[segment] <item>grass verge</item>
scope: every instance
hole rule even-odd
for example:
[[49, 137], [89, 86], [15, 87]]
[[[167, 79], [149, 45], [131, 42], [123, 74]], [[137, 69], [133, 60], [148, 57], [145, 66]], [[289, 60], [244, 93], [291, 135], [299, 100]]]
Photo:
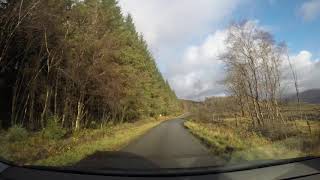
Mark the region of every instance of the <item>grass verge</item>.
[[252, 132], [239, 128], [235, 128], [228, 126], [228, 122], [218, 123], [205, 123], [192, 120], [185, 122], [185, 125], [191, 132], [193, 134], [204, 142], [210, 149], [214, 155], [221, 157], [232, 163], [253, 160], [280, 159], [286, 159], [311, 155], [320, 155], [319, 140], [316, 136], [313, 140], [312, 137], [302, 137], [297, 136], [277, 141], [273, 141], [267, 138]]
[[0, 141], [1, 145], [0, 150], [0, 157], [7, 159], [21, 165], [30, 165], [53, 166], [68, 166], [76, 163], [87, 156], [99, 151], [117, 151], [126, 145], [131, 141], [142, 135], [168, 118], [163, 117], [161, 120], [143, 120], [133, 123], [126, 123], [115, 125], [111, 125], [98, 129], [85, 129], [71, 135], [67, 138], [59, 139], [61, 140], [46, 139], [39, 133], [34, 133], [30, 135], [22, 141], [15, 142], [11, 142], [6, 139], [3, 132]]

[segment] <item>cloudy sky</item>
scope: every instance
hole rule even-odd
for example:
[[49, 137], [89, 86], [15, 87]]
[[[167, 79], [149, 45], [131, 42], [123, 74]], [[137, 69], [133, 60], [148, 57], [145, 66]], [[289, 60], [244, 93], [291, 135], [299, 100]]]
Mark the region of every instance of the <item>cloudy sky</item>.
[[209, 96], [223, 96], [226, 90], [220, 82], [224, 78], [223, 65], [218, 59], [219, 54], [223, 52], [225, 48], [224, 41], [226, 34], [226, 29], [230, 22], [244, 19], [252, 21], [271, 32], [277, 41], [286, 41], [289, 47], [290, 55], [299, 74], [301, 89], [320, 88], [320, 11], [320, 0], [308, 0], [304, 1], [280, 0], [257, 1], [251, 0], [148, 0], [119, 0], [119, 4], [125, 14], [130, 13], [133, 17], [137, 30], [142, 33], [147, 41], [161, 71], [172, 87], [180, 98], [198, 100], [202, 99]]

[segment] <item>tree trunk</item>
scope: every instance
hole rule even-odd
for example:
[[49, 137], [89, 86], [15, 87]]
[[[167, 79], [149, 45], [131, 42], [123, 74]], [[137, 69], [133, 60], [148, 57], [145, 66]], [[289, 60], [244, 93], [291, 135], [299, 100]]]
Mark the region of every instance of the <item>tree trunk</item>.
[[45, 126], [45, 118], [47, 111], [48, 104], [50, 92], [49, 87], [47, 87], [45, 101], [43, 110], [41, 114], [41, 128], [43, 129]]

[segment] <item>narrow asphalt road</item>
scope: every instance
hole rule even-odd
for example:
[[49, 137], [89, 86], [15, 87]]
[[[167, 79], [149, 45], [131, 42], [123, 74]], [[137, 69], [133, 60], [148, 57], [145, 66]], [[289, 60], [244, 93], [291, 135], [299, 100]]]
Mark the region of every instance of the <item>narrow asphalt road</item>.
[[118, 152], [98, 152], [80, 161], [76, 166], [80, 167], [100, 169], [108, 168], [143, 169], [168, 168], [189, 168], [213, 166], [224, 164], [224, 160], [220, 158], [212, 156], [207, 148], [183, 126], [184, 119], [175, 119], [173, 120], [166, 121], [154, 128], [138, 139], [132, 142], [127, 146]]

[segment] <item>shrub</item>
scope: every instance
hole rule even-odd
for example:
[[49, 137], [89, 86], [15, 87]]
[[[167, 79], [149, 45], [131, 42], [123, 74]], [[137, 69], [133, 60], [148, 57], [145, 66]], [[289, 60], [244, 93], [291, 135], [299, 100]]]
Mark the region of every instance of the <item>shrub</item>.
[[21, 141], [27, 138], [28, 137], [28, 133], [27, 130], [20, 125], [15, 125], [10, 128], [9, 128], [6, 138], [7, 136], [7, 140], [11, 142]]
[[99, 125], [96, 121], [92, 120], [89, 125], [89, 128], [92, 129], [96, 129], [100, 126]]
[[66, 130], [59, 125], [58, 122], [57, 118], [53, 117], [52, 117], [48, 119], [45, 129], [43, 131], [43, 137], [49, 139], [55, 140], [59, 140], [60, 139], [66, 135]]
[[277, 140], [282, 140], [296, 135], [299, 134], [298, 130], [293, 126], [289, 124], [274, 123], [272, 124], [267, 124], [262, 127], [258, 128], [258, 133], [259, 133], [263, 136], [268, 138], [274, 141]]

